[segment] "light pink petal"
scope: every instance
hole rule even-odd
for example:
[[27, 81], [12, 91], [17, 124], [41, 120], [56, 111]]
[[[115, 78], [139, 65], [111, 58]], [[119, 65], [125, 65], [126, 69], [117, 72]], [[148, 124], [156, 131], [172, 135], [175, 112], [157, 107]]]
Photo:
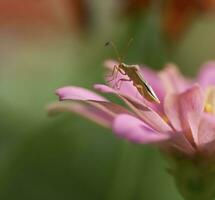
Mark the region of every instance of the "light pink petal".
[[190, 81], [185, 79], [182, 75], [178, 70], [178, 69], [175, 65], [170, 63], [171, 64], [167, 64], [167, 65], [159, 74], [161, 80], [162, 80], [166, 93], [179, 93], [184, 91], [190, 87]]
[[167, 94], [166, 98], [165, 96], [164, 107], [164, 111], [169, 120], [173, 127], [176, 131], [177, 132], [182, 132], [181, 116], [180, 113], [180, 106], [178, 102], [178, 95], [174, 94]]
[[203, 65], [199, 73], [198, 77], [198, 81], [202, 87], [213, 86], [215, 85], [215, 77], [214, 79], [215, 71], [215, 61], [211, 61]]
[[[55, 103], [50, 105], [48, 109], [49, 113], [70, 112], [74, 112], [79, 114], [106, 127], [110, 127], [115, 116], [122, 113], [131, 114], [128, 110], [119, 105], [110, 102], [101, 96], [89, 90], [83, 88], [72, 86], [68, 86], [70, 87], [64, 87], [57, 90], [56, 93], [59, 97], [62, 102]], [[71, 100], [75, 101], [77, 102], [68, 101], [65, 102], [65, 100]], [[77, 103], [78, 100], [79, 103]]]
[[104, 63], [104, 65], [108, 70], [112, 71], [114, 67], [114, 65], [118, 65], [120, 63], [114, 60], [110, 59], [108, 61], [107, 59]]
[[68, 87], [63, 87], [56, 90], [56, 94], [58, 95], [60, 100], [89, 100], [104, 101], [108, 101], [108, 100], [101, 96], [97, 94], [96, 93], [81, 87], [71, 86], [66, 86]]
[[130, 96], [120, 93], [117, 91], [113, 89], [108, 86], [100, 84], [96, 84], [98, 85], [94, 85], [94, 88], [99, 91], [105, 93], [111, 93], [119, 96], [135, 113], [146, 123], [151, 127], [158, 131], [163, 132], [171, 132], [172, 130], [169, 126], [162, 118], [159, 114], [154, 111], [149, 107], [142, 102]]
[[147, 124], [151, 127], [159, 132], [167, 133], [171, 133], [172, 131], [171, 127], [166, 122], [159, 114], [152, 109], [146, 105], [137, 101], [134, 101], [134, 100], [130, 98], [125, 96], [121, 96], [121, 97], [124, 101], [139, 117]]
[[189, 154], [191, 154], [194, 152], [194, 148], [192, 146], [188, 141], [183, 134], [176, 134], [176, 130], [175, 133], [170, 126], [166, 123], [162, 117], [150, 108], [145, 105], [141, 102], [134, 98], [119, 94], [116, 91], [109, 87], [105, 85], [94, 85], [95, 89], [99, 90], [100, 92], [117, 94], [120, 98], [124, 100], [124, 101], [147, 125], [155, 130], [155, 131], [168, 134], [172, 136], [172, 144], [169, 146], [174, 146], [178, 149], [183, 151]]
[[107, 128], [111, 128], [112, 120], [113, 122], [114, 117], [108, 113], [102, 110], [90, 105], [85, 105], [80, 103], [72, 102], [56, 102], [58, 103], [53, 103], [49, 105], [47, 109], [50, 116], [51, 115], [55, 115], [64, 112], [72, 112], [84, 117], [102, 126]]
[[115, 117], [120, 114], [128, 114], [132, 115], [133, 114], [126, 109], [119, 105], [109, 102], [96, 101], [92, 100], [87, 100], [89, 101], [80, 101], [76, 102], [68, 101], [54, 103], [49, 105], [47, 109], [49, 114], [51, 115], [60, 113], [65, 112], [74, 112], [95, 122], [106, 127], [110, 127]]
[[91, 105], [97, 108], [98, 109], [99, 109], [114, 117], [119, 114], [126, 114], [135, 115], [129, 111], [125, 108], [119, 105], [115, 104], [111, 102], [105, 102], [99, 101], [89, 100], [84, 103], [86, 103]]
[[179, 132], [184, 132], [186, 136], [186, 137], [190, 142], [194, 141], [197, 145], [198, 143], [198, 129], [200, 121], [201, 116], [203, 112], [203, 107], [204, 101], [202, 92], [199, 86], [195, 85], [191, 87], [191, 88], [180, 94], [172, 94], [167, 96], [165, 101], [164, 108], [166, 114], [171, 123], [178, 133]]
[[94, 86], [94, 90], [95, 89], [100, 92], [103, 93], [109, 93], [118, 94], [118, 92], [112, 88], [106, 85], [102, 84], [95, 84]]
[[194, 149], [184, 136], [183, 134], [178, 134], [170, 127], [168, 123], [163, 120], [158, 114], [149, 108], [137, 102], [131, 101], [130, 99], [123, 97], [122, 97], [127, 104], [144, 122], [155, 130], [161, 133], [165, 133], [171, 136], [171, 140], [170, 144], [165, 144], [169, 146], [173, 146], [176, 148], [185, 152], [189, 154], [192, 154], [194, 151]]
[[215, 149], [215, 116], [207, 113], [204, 113], [204, 114], [201, 120], [199, 128], [198, 137], [199, 144], [199, 148], [205, 150], [209, 153], [213, 153]]
[[196, 85], [189, 89], [185, 92], [181, 94], [180, 99], [181, 108], [182, 116], [182, 121], [183, 125], [185, 128], [185, 130], [189, 131], [189, 129], [191, 129], [193, 138], [195, 143], [198, 144], [198, 130], [200, 121], [204, 108], [204, 97], [201, 88], [197, 85]]
[[150, 143], [160, 143], [164, 141], [167, 141], [170, 137], [170, 135], [165, 134], [161, 134], [152, 129], [145, 124], [140, 120], [132, 116], [128, 115], [119, 115], [114, 121], [113, 125], [113, 129], [116, 134], [120, 137], [124, 138], [130, 141], [137, 143], [145, 144]]

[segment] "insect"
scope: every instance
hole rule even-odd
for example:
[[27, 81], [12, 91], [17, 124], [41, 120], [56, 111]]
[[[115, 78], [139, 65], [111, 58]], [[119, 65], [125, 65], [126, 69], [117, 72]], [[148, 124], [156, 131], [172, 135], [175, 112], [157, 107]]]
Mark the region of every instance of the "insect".
[[119, 64], [114, 66], [111, 76], [114, 77], [108, 82], [112, 81], [117, 78], [118, 73], [122, 74], [123, 75], [127, 75], [128, 78], [120, 78], [115, 84], [116, 87], [117, 85], [119, 89], [120, 88], [119, 85], [126, 81], [131, 81], [133, 82], [133, 86], [138, 90], [139, 94], [150, 102], [156, 103], [160, 103], [160, 101], [152, 88], [148, 83], [143, 77], [140, 71], [140, 69], [138, 65], [128, 65], [123, 63], [121, 57], [120, 57], [116, 47], [113, 42], [108, 42], [105, 44], [106, 46], [110, 44], [112, 46], [116, 53], [119, 61]]

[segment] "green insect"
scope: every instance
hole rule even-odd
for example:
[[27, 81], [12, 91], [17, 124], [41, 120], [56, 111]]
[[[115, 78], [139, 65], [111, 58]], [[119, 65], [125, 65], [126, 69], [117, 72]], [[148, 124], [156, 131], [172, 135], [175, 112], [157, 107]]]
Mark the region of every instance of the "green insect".
[[140, 69], [138, 65], [128, 65], [123, 63], [121, 58], [120, 57], [116, 47], [115, 46], [113, 42], [109, 42], [105, 44], [107, 45], [111, 45], [115, 51], [117, 55], [119, 62], [119, 64], [114, 66], [111, 76], [113, 77], [112, 79], [108, 81], [108, 82], [112, 81], [116, 79], [118, 74], [119, 73], [123, 75], [127, 75], [128, 78], [121, 78], [113, 85], [116, 86], [118, 87], [116, 88], [120, 88], [121, 84], [126, 81], [131, 81], [133, 82], [133, 86], [138, 90], [139, 94], [150, 102], [156, 103], [160, 103], [160, 101], [152, 88], [148, 83], [143, 77], [140, 71]]

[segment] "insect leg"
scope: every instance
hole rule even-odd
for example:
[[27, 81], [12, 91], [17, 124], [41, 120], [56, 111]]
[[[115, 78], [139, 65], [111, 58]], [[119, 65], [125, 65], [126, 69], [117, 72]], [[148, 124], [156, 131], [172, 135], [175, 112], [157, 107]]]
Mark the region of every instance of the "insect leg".
[[[119, 73], [123, 75], [127, 75], [126, 74], [118, 65], [117, 73], [115, 74], [115, 78], [114, 79], [116, 80], [118, 76]], [[119, 80], [116, 81], [119, 82], [120, 78]]]
[[113, 77], [113, 76], [116, 71], [117, 70], [119, 70], [117, 68], [119, 67], [116, 65], [114, 65], [113, 69], [111, 73], [112, 74], [110, 74], [105, 77]]
[[114, 65], [113, 71], [112, 71], [111, 75], [105, 76], [107, 77], [111, 77], [111, 79], [106, 82], [108, 83], [114, 80], [114, 78], [115, 80], [118, 74], [119, 69], [117, 65]]
[[124, 81], [133, 81], [130, 79], [122, 78], [118, 80], [114, 85], [114, 87], [117, 87], [115, 88], [120, 89], [121, 86]]
[[118, 71], [123, 75], [127, 75], [123, 70], [119, 68]]
[[144, 96], [145, 93], [143, 88], [142, 85], [135, 84], [135, 86], [142, 97], [143, 96]]
[[134, 84], [134, 88], [135, 86], [137, 90], [136, 97], [137, 99], [138, 95], [138, 94], [142, 96], [143, 98], [145, 96], [145, 92], [143, 86], [139, 84]]
[[[117, 79], [118, 75], [118, 73], [123, 74], [121, 75], [126, 75], [126, 73], [118, 66], [116, 65], [115, 64], [111, 75], [109, 76], [112, 77], [111, 79], [107, 81], [107, 83], [112, 82], [112, 81]], [[120, 80], [116, 81], [118, 82]], [[115, 86], [116, 84], [116, 83], [114, 84]]]

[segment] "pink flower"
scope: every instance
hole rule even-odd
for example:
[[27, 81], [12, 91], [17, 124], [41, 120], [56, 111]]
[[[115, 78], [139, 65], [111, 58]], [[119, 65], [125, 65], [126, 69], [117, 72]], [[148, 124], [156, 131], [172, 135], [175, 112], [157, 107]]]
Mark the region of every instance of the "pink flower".
[[[115, 95], [121, 99], [126, 105], [125, 107], [112, 102], [92, 91], [79, 87], [69, 86], [58, 89], [55, 93], [60, 97], [60, 102], [54, 103], [49, 106], [50, 113], [57, 112], [65, 112], [63, 111], [75, 112], [105, 127], [112, 129], [115, 134], [119, 137], [140, 144], [154, 144], [167, 153], [179, 152], [191, 156], [197, 155], [212, 156], [215, 151], [215, 83], [214, 76], [215, 72], [215, 62], [211, 61], [204, 65], [195, 80], [184, 78], [173, 64], [169, 64], [161, 71], [157, 73], [143, 66], [140, 69], [143, 76], [151, 86], [157, 95], [161, 103], [156, 105], [149, 102], [141, 96], [131, 82], [123, 82], [119, 89], [113, 89], [112, 86], [116, 80], [112, 81], [109, 85], [99, 84], [94, 85], [95, 90], [102, 93], [109, 93]], [[106, 65], [109, 70], [112, 70], [115, 61], [107, 61]], [[119, 75], [118, 78], [125, 75]]]

